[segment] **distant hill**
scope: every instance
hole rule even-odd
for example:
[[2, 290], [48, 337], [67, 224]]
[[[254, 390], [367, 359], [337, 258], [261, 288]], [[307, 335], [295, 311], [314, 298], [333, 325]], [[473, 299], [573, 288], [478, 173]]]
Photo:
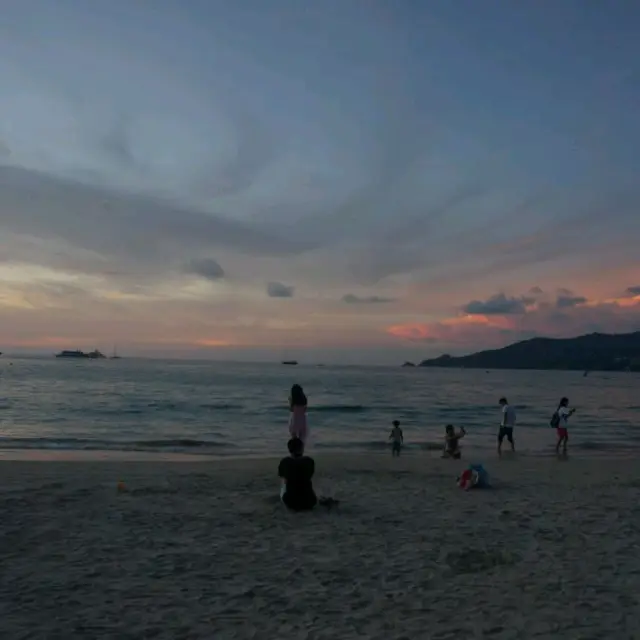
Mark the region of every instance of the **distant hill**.
[[446, 355], [422, 361], [418, 366], [426, 367], [504, 369], [573, 370], [596, 371], [640, 371], [640, 331], [624, 334], [607, 334], [595, 333], [567, 339], [537, 338], [521, 341], [500, 349], [482, 351], [461, 357]]

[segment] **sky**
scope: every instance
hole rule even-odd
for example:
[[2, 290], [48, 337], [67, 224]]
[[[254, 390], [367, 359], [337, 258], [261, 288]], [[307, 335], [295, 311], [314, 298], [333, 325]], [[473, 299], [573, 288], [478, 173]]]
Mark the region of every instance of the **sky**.
[[492, 348], [537, 335], [564, 337], [596, 331], [623, 332], [640, 329], [640, 119], [640, 5], [632, 0], [545, 0], [517, 2], [510, 0], [333, 0], [151, 1], [3, 0], [0, 48], [0, 351], [50, 353], [67, 348], [118, 350], [122, 355], [379, 364]]

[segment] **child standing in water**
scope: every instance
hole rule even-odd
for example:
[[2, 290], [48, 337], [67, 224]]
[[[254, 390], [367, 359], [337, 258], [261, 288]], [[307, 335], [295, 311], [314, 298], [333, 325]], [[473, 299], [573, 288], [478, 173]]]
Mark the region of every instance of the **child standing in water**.
[[461, 428], [459, 432], [456, 432], [454, 426], [450, 424], [446, 426], [445, 433], [445, 446], [442, 458], [449, 458], [458, 459], [461, 457], [461, 453], [459, 444], [459, 440], [463, 438], [466, 434], [465, 428]]
[[403, 433], [398, 420], [394, 420], [392, 423], [393, 427], [389, 436], [389, 440], [391, 440], [392, 444], [392, 456], [396, 457], [400, 455], [401, 448], [403, 443]]
[[308, 401], [302, 387], [298, 384], [294, 384], [291, 389], [289, 400], [290, 416], [289, 427], [289, 431], [291, 438], [297, 438], [306, 444], [308, 437], [308, 431], [306, 415]]
[[554, 414], [551, 421], [556, 428], [558, 438], [556, 448], [556, 454], [559, 454], [561, 446], [563, 455], [567, 455], [568, 435], [568, 419], [575, 412], [575, 408], [571, 409], [568, 408], [569, 402], [568, 398], [564, 397], [560, 400], [558, 408]]

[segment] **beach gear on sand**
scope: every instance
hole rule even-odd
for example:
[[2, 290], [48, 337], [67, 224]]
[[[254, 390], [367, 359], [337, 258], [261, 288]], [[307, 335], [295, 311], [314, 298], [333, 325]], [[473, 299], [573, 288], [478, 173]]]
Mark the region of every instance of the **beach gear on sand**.
[[473, 488], [485, 488], [489, 487], [489, 477], [487, 472], [481, 464], [475, 464], [469, 466], [461, 475], [458, 479], [458, 483], [460, 487], [466, 490]]

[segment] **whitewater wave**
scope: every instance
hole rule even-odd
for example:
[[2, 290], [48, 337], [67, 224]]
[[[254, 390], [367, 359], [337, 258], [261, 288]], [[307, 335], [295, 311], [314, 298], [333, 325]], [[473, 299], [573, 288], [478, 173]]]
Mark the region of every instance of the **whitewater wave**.
[[574, 448], [587, 451], [605, 451], [622, 450], [632, 448], [636, 449], [638, 445], [634, 444], [610, 441], [591, 441], [587, 440], [570, 444], [570, 448]]
[[310, 413], [364, 413], [372, 410], [372, 407], [368, 407], [360, 404], [338, 404], [334, 405], [324, 405], [312, 406], [308, 409]]
[[207, 403], [199, 404], [198, 407], [202, 409], [211, 410], [240, 410], [245, 407], [241, 404], [237, 404], [231, 403], [221, 402], [219, 403]]
[[[319, 442], [314, 444], [314, 448], [329, 450], [345, 450], [383, 451], [390, 448], [390, 442], [382, 440], [372, 440], [368, 441], [338, 441], [330, 443]], [[405, 443], [403, 448], [410, 451], [440, 451], [444, 448], [442, 442], [428, 441], [419, 442]]]
[[[359, 404], [331, 404], [327, 405], [310, 405], [308, 408], [308, 413], [312, 414], [323, 413], [333, 413], [337, 414], [344, 413], [352, 414], [357, 413], [366, 413], [374, 410], [374, 407], [371, 407]], [[290, 411], [287, 404], [280, 405], [272, 406], [267, 411], [281, 413]]]
[[209, 451], [219, 452], [222, 450], [235, 448], [234, 443], [211, 440], [203, 440], [184, 438], [120, 441], [77, 438], [24, 438], [0, 437], [0, 449], [21, 450], [43, 450], [120, 451], [194, 453], [201, 453]]

